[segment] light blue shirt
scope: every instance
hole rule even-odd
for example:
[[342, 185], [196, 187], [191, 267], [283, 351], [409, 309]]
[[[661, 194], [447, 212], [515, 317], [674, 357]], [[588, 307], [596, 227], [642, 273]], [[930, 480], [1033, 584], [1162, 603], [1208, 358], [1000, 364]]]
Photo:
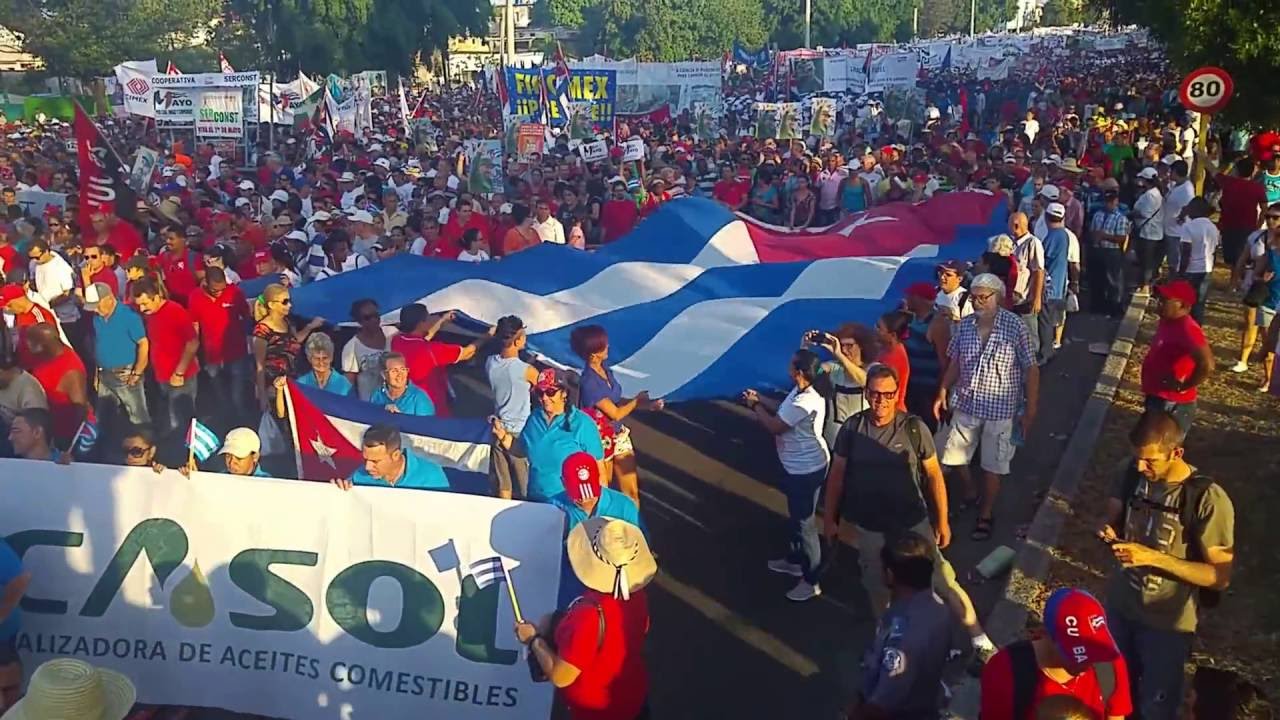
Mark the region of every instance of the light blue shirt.
[[428, 395], [411, 382], [400, 397], [393, 401], [389, 396], [385, 385], [376, 390], [370, 397], [369, 402], [379, 407], [384, 407], [389, 404], [394, 405], [401, 414], [421, 416], [432, 416], [436, 414], [434, 404]]
[[295, 380], [298, 384], [323, 390], [330, 393], [345, 397], [352, 395], [352, 386], [350, 382], [341, 372], [331, 371], [327, 383], [321, 388], [314, 371], [310, 371]]
[[92, 323], [95, 331], [96, 345], [96, 359], [99, 368], [110, 369], [133, 366], [136, 360], [138, 343], [146, 337], [144, 325], [138, 313], [126, 305], [119, 303], [107, 320], [94, 312]]
[[[21, 560], [8, 543], [0, 538], [0, 589], [22, 573], [23, 569]], [[11, 614], [0, 625], [0, 641], [6, 641], [12, 639], [21, 628], [21, 608], [14, 608]]]
[[508, 431], [517, 436], [521, 433], [531, 412], [531, 398], [530, 385], [526, 376], [529, 365], [517, 357], [505, 358], [494, 355], [486, 361], [485, 368], [489, 383], [494, 395], [495, 413]]
[[546, 501], [562, 490], [561, 468], [565, 459], [574, 452], [585, 451], [597, 459], [603, 459], [603, 448], [598, 427], [593, 419], [580, 409], [567, 408], [567, 421], [565, 414], [557, 415], [548, 421], [542, 409], [531, 413], [520, 436], [529, 462], [528, 500]]
[[405, 466], [403, 474], [397, 482], [393, 484], [381, 479], [373, 478], [362, 466], [354, 471], [350, 479], [353, 484], [363, 486], [394, 487], [401, 489], [434, 490], [450, 490], [449, 481], [442, 468], [434, 462], [421, 456], [409, 449], [404, 449], [405, 459]]

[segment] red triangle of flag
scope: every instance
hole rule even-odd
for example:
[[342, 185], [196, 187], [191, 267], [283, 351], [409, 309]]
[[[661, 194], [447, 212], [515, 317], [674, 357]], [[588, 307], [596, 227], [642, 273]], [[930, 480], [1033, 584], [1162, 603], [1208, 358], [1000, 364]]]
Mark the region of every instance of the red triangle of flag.
[[336, 478], [346, 478], [362, 464], [363, 458], [361, 450], [344, 436], [329, 417], [322, 412], [290, 381], [287, 387], [296, 440], [299, 475], [302, 479], [325, 481]]

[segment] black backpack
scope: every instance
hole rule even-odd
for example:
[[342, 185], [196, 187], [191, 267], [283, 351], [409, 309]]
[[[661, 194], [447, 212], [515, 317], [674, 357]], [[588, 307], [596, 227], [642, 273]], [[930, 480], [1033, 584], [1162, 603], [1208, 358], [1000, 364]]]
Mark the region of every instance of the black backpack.
[[[1184, 534], [1191, 532], [1198, 524], [1197, 512], [1204, 495], [1214, 483], [1211, 477], [1194, 473], [1183, 482], [1185, 488], [1179, 507], [1167, 506], [1161, 507], [1164, 512], [1178, 515]], [[1126, 526], [1130, 505], [1136, 494], [1141, 481], [1141, 476], [1136, 466], [1131, 464], [1126, 471], [1122, 497], [1124, 504], [1124, 513], [1122, 519], [1122, 528]], [[1222, 595], [1220, 591], [1207, 588], [1198, 588], [1199, 607], [1209, 609], [1215, 608], [1220, 604]], [[1198, 542], [1192, 536], [1187, 543], [1188, 555], [1187, 559], [1196, 562], [1206, 562]]]
[[[1041, 674], [1031, 642], [1027, 640], [1020, 640], [1006, 647], [1009, 656], [1012, 675], [1013, 709], [1012, 720], [1024, 720], [1032, 716], [1035, 694]], [[1097, 679], [1105, 715], [1105, 709], [1116, 691], [1116, 674], [1113, 662], [1099, 662], [1091, 665]]]

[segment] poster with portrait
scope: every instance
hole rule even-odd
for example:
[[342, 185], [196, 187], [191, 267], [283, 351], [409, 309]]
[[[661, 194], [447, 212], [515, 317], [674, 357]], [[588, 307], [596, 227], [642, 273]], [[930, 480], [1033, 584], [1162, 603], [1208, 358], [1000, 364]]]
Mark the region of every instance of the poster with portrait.
[[502, 142], [496, 139], [464, 140], [464, 151], [467, 161], [468, 191], [488, 196], [494, 193], [505, 192], [505, 180], [503, 172], [503, 155]]
[[809, 100], [810, 112], [810, 118], [809, 135], [821, 138], [833, 138], [836, 134], [836, 124], [837, 114], [836, 101], [832, 98], [820, 98], [816, 97]]
[[803, 137], [801, 130], [803, 109], [802, 103], [796, 102], [780, 103], [778, 111], [777, 138], [785, 140], [798, 139]]
[[720, 115], [718, 106], [707, 102], [696, 102], [693, 107], [694, 123], [694, 134], [697, 139], [713, 143], [719, 136], [719, 121]]
[[760, 138], [776, 138], [778, 134], [779, 113], [781, 105], [777, 103], [756, 102], [754, 107], [755, 111], [755, 137]]

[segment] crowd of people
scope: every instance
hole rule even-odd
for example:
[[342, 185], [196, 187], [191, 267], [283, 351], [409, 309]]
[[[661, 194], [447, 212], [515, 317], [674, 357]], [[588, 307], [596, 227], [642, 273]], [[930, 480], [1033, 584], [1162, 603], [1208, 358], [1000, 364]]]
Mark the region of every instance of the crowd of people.
[[[4, 275], [0, 301], [10, 331], [0, 333], [0, 409], [6, 457], [291, 478], [291, 453], [276, 453], [288, 381], [368, 402], [393, 414], [450, 416], [449, 366], [481, 362], [493, 394], [491, 482], [494, 496], [549, 503], [565, 511], [567, 552], [557, 615], [514, 631], [575, 718], [648, 718], [648, 682], [642, 650], [649, 612], [644, 587], [656, 571], [643, 518], [636, 451], [625, 421], [636, 411], [662, 411], [664, 401], [635, 393], [610, 369], [608, 327], [576, 327], [570, 344], [583, 363], [576, 375], [532, 363], [519, 307], [469, 345], [441, 340], [453, 317], [448, 308], [386, 307], [352, 296], [349, 318], [300, 318], [291, 311], [291, 291], [404, 254], [493, 263], [542, 242], [592, 249], [617, 240], [664, 204], [703, 195], [763, 222], [794, 228], [826, 225], [883, 203], [918, 201], [954, 189], [979, 189], [1006, 197], [1010, 223], [980, 257], [939, 264], [935, 282], [915, 283], [870, 327], [855, 323], [825, 330], [796, 329], [802, 340], [786, 371], [793, 386], [782, 398], [747, 388], [740, 399], [776, 443], [788, 513], [787, 552], [766, 567], [796, 580], [785, 597], [800, 603], [816, 597], [842, 522], [851, 529], [879, 630], [868, 652], [864, 690], [847, 705], [849, 718], [936, 718], [953, 621], [967, 629], [983, 690], [982, 718], [1176, 718], [1198, 610], [1229, 583], [1233, 559], [1233, 507], [1222, 487], [1196, 473], [1182, 446], [1194, 423], [1198, 386], [1216, 367], [1200, 326], [1219, 250], [1242, 297], [1241, 374], [1261, 341], [1262, 389], [1270, 387], [1280, 324], [1280, 145], [1251, 157], [1246, 135], [1217, 128], [1206, 140], [1172, 98], [1173, 78], [1157, 56], [1129, 52], [1077, 59], [996, 83], [954, 70], [920, 80], [928, 101], [920, 118], [890, 118], [872, 97], [847, 103], [837, 136], [785, 142], [754, 137], [738, 115], [727, 114], [718, 140], [696, 139], [688, 118], [619, 120], [606, 161], [583, 163], [562, 136], [541, 155], [507, 158], [504, 192], [472, 192], [462, 140], [503, 136], [496, 97], [469, 87], [431, 90], [422, 104], [438, 136], [421, 143], [405, 135], [393, 103], [374, 100], [374, 128], [323, 140], [282, 128], [247, 157], [222, 157], [214, 144], [174, 141], [128, 116], [101, 120], [102, 130], [124, 156], [143, 144], [163, 152], [145, 201], [77, 223], [77, 168], [67, 124], [9, 125], [0, 139], [0, 261]], [[1040, 412], [1041, 368], [1054, 361], [1074, 312], [1121, 317], [1133, 295], [1156, 297], [1160, 323], [1141, 372], [1148, 410], [1131, 433], [1135, 464], [1096, 514], [1118, 563], [1104, 602], [1074, 588], [1056, 592], [1046, 605], [1042, 637], [996, 649], [945, 555], [955, 520], [968, 514], [972, 541], [991, 540], [1000, 488]], [[445, 473], [409, 448], [393, 424], [378, 424], [363, 436], [363, 466], [334, 484], [448, 490]], [[195, 468], [187, 450], [196, 424], [222, 438], [213, 458]], [[17, 200], [20, 189], [68, 193], [68, 205], [33, 214]], [[748, 75], [726, 85], [735, 97], [765, 99], [764, 81]], [[649, 161], [621, 164], [621, 139], [644, 137]], [[0, 582], [22, 582], [21, 562], [0, 544]], [[27, 693], [59, 680], [42, 668]], [[0, 681], [18, 657], [0, 652]], [[1210, 178], [1203, 193], [1190, 180], [1198, 169]], [[5, 684], [0, 699], [12, 706], [17, 691]], [[11, 644], [16, 612], [0, 631]]]

